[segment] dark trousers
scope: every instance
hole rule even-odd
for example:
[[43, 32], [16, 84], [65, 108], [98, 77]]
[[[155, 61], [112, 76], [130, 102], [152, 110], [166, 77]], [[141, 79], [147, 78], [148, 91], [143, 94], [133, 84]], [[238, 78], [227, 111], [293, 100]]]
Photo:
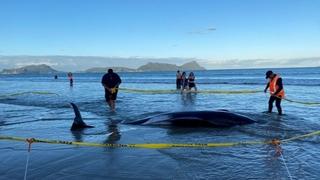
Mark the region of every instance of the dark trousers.
[[279, 115], [282, 115], [281, 100], [282, 99], [274, 96], [270, 96], [269, 103], [269, 107], [268, 112], [270, 112], [271, 114], [272, 110], [274, 101], [276, 101], [276, 104], [275, 102], [278, 112]]
[[180, 79], [176, 79], [176, 89], [181, 89], [182, 84], [182, 80]]

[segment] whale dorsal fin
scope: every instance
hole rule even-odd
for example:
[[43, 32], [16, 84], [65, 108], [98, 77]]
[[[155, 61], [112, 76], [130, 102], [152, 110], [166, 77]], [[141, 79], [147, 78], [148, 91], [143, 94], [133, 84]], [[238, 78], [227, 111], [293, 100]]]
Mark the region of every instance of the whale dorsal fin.
[[71, 127], [71, 130], [76, 130], [86, 128], [91, 128], [94, 126], [87, 125], [83, 120], [80, 112], [79, 109], [74, 103], [70, 103], [74, 111], [75, 117], [73, 123]]

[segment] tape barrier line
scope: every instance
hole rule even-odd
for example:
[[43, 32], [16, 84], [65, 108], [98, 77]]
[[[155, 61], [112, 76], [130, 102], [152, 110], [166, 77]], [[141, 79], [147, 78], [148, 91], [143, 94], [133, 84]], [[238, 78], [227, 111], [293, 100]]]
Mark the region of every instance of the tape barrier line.
[[15, 93], [10, 94], [0, 95], [0, 98], [4, 98], [9, 97], [19, 96], [27, 94], [31, 94], [46, 95], [55, 95], [60, 96], [56, 93], [49, 92], [43, 91], [29, 91], [25, 92]]
[[280, 99], [284, 99], [284, 100], [289, 102], [301, 104], [306, 105], [312, 106], [316, 105], [320, 105], [320, 102], [306, 102], [294, 100], [288, 99], [286, 97], [284, 98], [278, 97], [280, 96], [276, 96], [272, 95], [275, 97], [279, 98]]
[[315, 105], [320, 105], [320, 102], [306, 102], [294, 100], [289, 99], [285, 98], [283, 99], [286, 100], [286, 101], [295, 103], [307, 105], [312, 105], [310, 106]]
[[280, 141], [285, 143], [291, 141], [302, 139], [314, 136], [319, 136], [320, 135], [320, 131], [314, 131], [314, 132], [303, 135], [297, 136], [290, 138], [282, 140], [283, 141]]
[[[200, 90], [196, 91], [185, 91], [183, 92], [191, 93], [195, 93], [212, 94], [250, 94], [254, 93], [263, 92], [260, 90]], [[177, 94], [182, 92], [179, 90], [155, 90], [137, 89], [124, 88], [120, 88], [118, 89], [124, 92], [137, 93], [154, 94]]]
[[[105, 144], [85, 142], [64, 141], [58, 140], [38, 139], [34, 139], [33, 137], [33, 142], [36, 143], [58, 144], [73, 145], [82, 146], [99, 147], [122, 148], [139, 148], [152, 149], [175, 148], [207, 148], [224, 147], [243, 146], [250, 145], [254, 145], [273, 144], [273, 140], [262, 141], [258, 141], [236, 142], [214, 143], [153, 143], [131, 144]], [[280, 140], [280, 142], [285, 143], [292, 141], [320, 135], [320, 131], [317, 131], [303, 135], [297, 136], [291, 138]], [[0, 140], [6, 140], [26, 142], [26, 138], [6, 136], [0, 136]]]
[[[211, 94], [252, 94], [262, 92], [261, 90], [200, 90], [196, 91], [184, 91], [187, 93], [192, 93]], [[133, 93], [153, 94], [178, 94], [182, 92], [179, 90], [155, 90], [137, 89], [124, 88], [120, 88], [118, 89], [124, 92]], [[313, 106], [318, 105], [320, 105], [320, 102], [306, 102], [288, 99], [286, 98], [283, 99], [289, 102], [296, 103], [300, 104]]]
[[[103, 144], [97, 143], [81, 142], [65, 141], [57, 140], [37, 139], [33, 139], [33, 142], [36, 143], [58, 144], [75, 145], [83, 146], [100, 147], [106, 147], [121, 148], [119, 147], [128, 148], [141, 148], [152, 149], [173, 148], [180, 148], [178, 147], [185, 148], [195, 148], [216, 147], [227, 147], [241, 145], [247, 145], [262, 144], [271, 143], [269, 142], [262, 141], [248, 142], [242, 142], [220, 143], [192, 143], [188, 144], [178, 143], [155, 143], [133, 144]], [[4, 136], [0, 136], [0, 140], [9, 140], [25, 142], [27, 138], [16, 137]]]

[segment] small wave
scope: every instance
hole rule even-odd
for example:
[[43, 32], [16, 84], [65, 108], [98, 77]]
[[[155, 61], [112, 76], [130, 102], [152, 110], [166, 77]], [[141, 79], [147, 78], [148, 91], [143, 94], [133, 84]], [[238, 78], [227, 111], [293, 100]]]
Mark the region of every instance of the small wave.
[[10, 123], [6, 123], [0, 124], [0, 126], [6, 126], [15, 125], [29, 123], [35, 122], [48, 121], [56, 121], [65, 120], [69, 120], [73, 118], [58, 118], [60, 119], [52, 118], [48, 118], [46, 119], [41, 119], [26, 121], [18, 122]]
[[60, 96], [56, 93], [54, 93], [46, 91], [28, 91], [26, 92], [20, 92], [16, 93], [4, 94], [0, 95], [0, 99], [13, 97], [25, 95], [31, 94], [36, 95], [55, 95]]

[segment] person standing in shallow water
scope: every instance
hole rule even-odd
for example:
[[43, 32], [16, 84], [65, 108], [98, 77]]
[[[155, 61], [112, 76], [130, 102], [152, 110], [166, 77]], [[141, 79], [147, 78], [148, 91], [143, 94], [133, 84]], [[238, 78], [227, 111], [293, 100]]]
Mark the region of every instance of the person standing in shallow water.
[[193, 87], [194, 88], [196, 92], [197, 90], [197, 88], [195, 82], [195, 76], [193, 72], [190, 72], [188, 79], [188, 83], [189, 89], [190, 91]]
[[278, 112], [279, 115], [282, 115], [281, 100], [285, 97], [285, 93], [283, 87], [282, 78], [278, 75], [269, 70], [269, 71], [266, 72], [266, 79], [269, 79], [269, 81], [266, 86], [264, 91], [266, 94], [266, 92], [269, 87], [270, 95], [268, 111], [270, 114], [272, 111], [274, 101], [276, 101], [276, 105]]
[[70, 83], [70, 87], [73, 87], [73, 75], [70, 71], [68, 74], [68, 78]]
[[188, 90], [188, 78], [186, 76], [186, 72], [183, 72], [181, 78], [182, 76], [181, 81], [182, 85], [181, 83], [182, 86], [181, 91], [182, 93], [185, 89]]
[[176, 89], [179, 90], [181, 89], [182, 77], [182, 76], [179, 70], [178, 69], [176, 76]]
[[120, 76], [116, 73], [114, 73], [112, 69], [108, 69], [108, 73], [106, 73], [103, 77], [101, 82], [105, 90], [105, 99], [109, 106], [111, 111], [115, 111], [115, 103], [117, 96], [119, 85], [121, 84], [121, 80]]

